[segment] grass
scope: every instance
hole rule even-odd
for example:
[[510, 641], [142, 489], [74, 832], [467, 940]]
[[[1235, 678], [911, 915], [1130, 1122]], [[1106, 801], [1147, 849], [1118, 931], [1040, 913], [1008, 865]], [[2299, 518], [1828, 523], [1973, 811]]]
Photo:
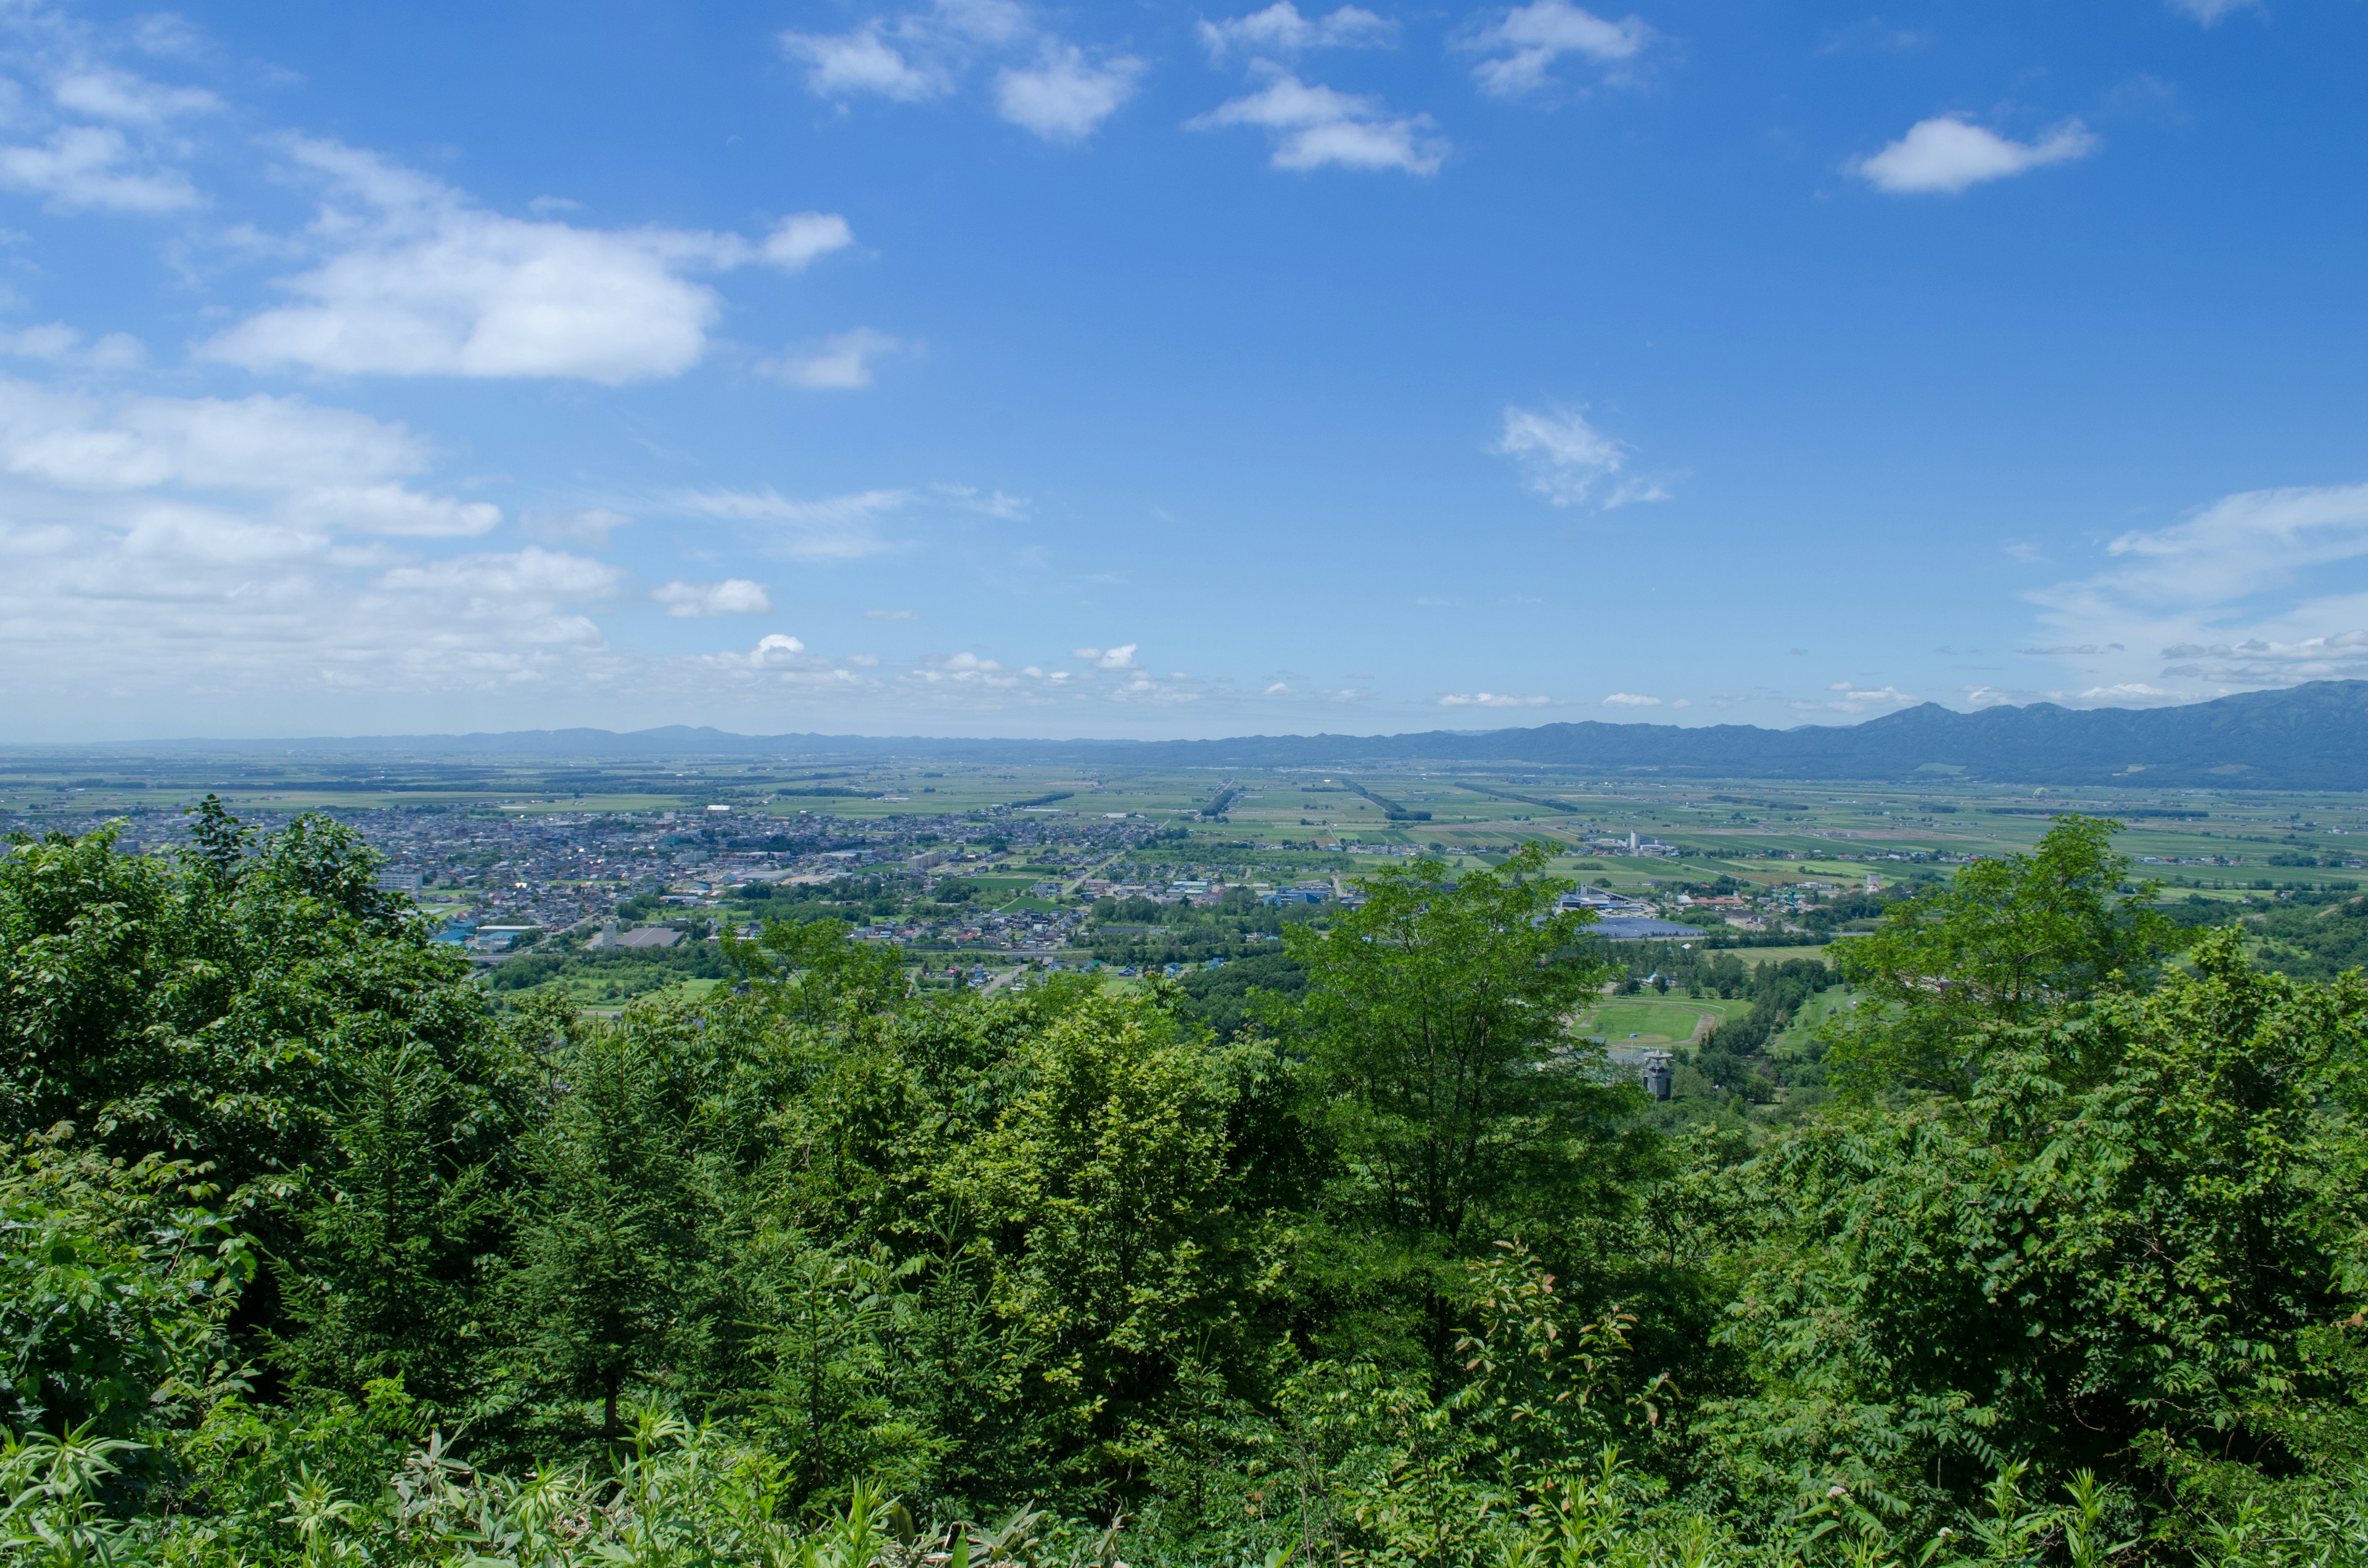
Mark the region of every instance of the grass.
[[1827, 956], [1829, 950], [1826, 945], [1804, 945], [1792, 947], [1770, 947], [1722, 949], [1720, 956], [1736, 958], [1747, 967], [1755, 968], [1765, 962]]
[[1646, 1045], [1685, 1043], [1748, 1005], [1709, 998], [1671, 997], [1622, 997], [1601, 1001], [1580, 1017], [1579, 1029], [1582, 1034], [1605, 1038], [1615, 1045]]

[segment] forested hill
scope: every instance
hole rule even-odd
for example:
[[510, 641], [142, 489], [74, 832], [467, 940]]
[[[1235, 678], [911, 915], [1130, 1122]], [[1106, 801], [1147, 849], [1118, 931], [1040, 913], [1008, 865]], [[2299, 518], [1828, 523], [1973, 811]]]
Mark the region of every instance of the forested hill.
[[[2317, 682], [2173, 708], [2071, 710], [2050, 702], [1959, 713], [1931, 702], [1855, 725], [1773, 730], [1739, 724], [1697, 727], [1589, 722], [1484, 732], [1439, 731], [1390, 736], [1294, 735], [1185, 741], [1021, 740], [792, 734], [757, 736], [678, 725], [623, 733], [594, 729], [329, 739], [295, 744], [295, 748], [343, 753], [542, 756], [886, 756], [1121, 767], [1287, 767], [1396, 761], [1503, 763], [1692, 777], [1794, 778], [1893, 778], [1926, 774], [2040, 783], [2352, 789], [2368, 779], [2368, 680]], [[180, 748], [252, 747], [267, 743], [186, 741]]]

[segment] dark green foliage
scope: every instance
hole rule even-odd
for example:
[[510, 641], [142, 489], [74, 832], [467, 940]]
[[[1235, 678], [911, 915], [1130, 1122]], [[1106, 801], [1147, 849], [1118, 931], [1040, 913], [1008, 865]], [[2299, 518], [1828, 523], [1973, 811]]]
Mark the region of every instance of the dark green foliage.
[[1264, 953], [1130, 994], [1057, 975], [1017, 996], [908, 993], [900, 955], [825, 918], [719, 945], [740, 986], [593, 1020], [537, 992], [493, 1012], [464, 970], [370, 888], [370, 855], [327, 823], [260, 838], [212, 809], [179, 866], [116, 857], [105, 837], [22, 845], [0, 867], [0, 1089], [16, 1147], [0, 1179], [0, 1543], [13, 1562], [907, 1562], [937, 1549], [1012, 1562], [1613, 1563], [1650, 1568], [2356, 1562], [2368, 1524], [2367, 986], [2248, 967], [2246, 941], [2272, 922], [2351, 919], [2342, 903], [2259, 909], [2184, 945], [2125, 883], [2105, 824], [2063, 820], [2032, 856], [1972, 868], [1947, 890], [1894, 903], [1844, 959], [1863, 1003], [1829, 1041], [1852, 1093], [1824, 1106], [1802, 1012], [1839, 978], [1828, 964], [1655, 949], [1624, 979], [1748, 1001], [1679, 1074], [1684, 1100], [1656, 1108], [1566, 1024], [1613, 977], [1533, 851], [1452, 883], [1438, 860], [1368, 876], [1368, 902]]
[[1177, 984], [1183, 996], [1178, 1007], [1184, 1017], [1206, 1025], [1219, 1040], [1232, 1040], [1255, 1020], [1258, 995], [1269, 994], [1281, 999], [1295, 998], [1305, 990], [1306, 975], [1304, 967], [1287, 953], [1269, 953], [1229, 960], [1216, 969], [1196, 969], [1178, 978]]

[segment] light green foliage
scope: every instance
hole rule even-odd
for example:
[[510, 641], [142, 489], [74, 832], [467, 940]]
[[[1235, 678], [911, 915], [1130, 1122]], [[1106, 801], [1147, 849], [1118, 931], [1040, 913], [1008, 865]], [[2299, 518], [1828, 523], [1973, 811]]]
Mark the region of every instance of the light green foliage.
[[2180, 933], [2150, 905], [2157, 889], [2146, 882], [2122, 892], [2131, 863], [2110, 848], [2120, 824], [2070, 816], [2060, 820], [2032, 852], [1980, 860], [1964, 868], [1952, 881], [1891, 910], [1874, 932], [1839, 946], [1849, 982], [1896, 1013], [1869, 1013], [1865, 1027], [1841, 1035], [1833, 1054], [1838, 1063], [1867, 1066], [1854, 1077], [1861, 1086], [1930, 1087], [1960, 1094], [1978, 1076], [1994, 1030], [2143, 984], [2163, 955], [2181, 945]]
[[0, 1176], [0, 1345], [6, 1382], [0, 1386], [0, 1425], [12, 1431], [76, 1429], [108, 1441], [126, 1437], [165, 1409], [201, 1408], [233, 1384], [237, 1371], [226, 1329], [237, 1293], [255, 1266], [251, 1245], [231, 1222], [208, 1205], [216, 1193], [188, 1163], [148, 1157], [128, 1166], [54, 1140], [39, 1140]]
[[1257, 1233], [1238, 1207], [1240, 1171], [1232, 1155], [1229, 1122], [1252, 1050], [1216, 1053], [1143, 1001], [1095, 999], [1056, 1019], [1030, 1047], [1021, 1068], [1027, 1085], [989, 1131], [958, 1153], [949, 1196], [980, 1223], [995, 1312], [1037, 1349], [1040, 1382], [1056, 1429], [1107, 1444], [1167, 1387], [1179, 1362], [1192, 1357], [1221, 1362], [1246, 1347]]
[[1565, 1020], [1602, 976], [1572, 948], [1588, 915], [1554, 913], [1554, 899], [1571, 885], [1543, 876], [1546, 848], [1531, 844], [1495, 870], [1474, 870], [1450, 885], [1443, 863], [1428, 859], [1384, 869], [1367, 882], [1368, 903], [1323, 933], [1299, 926], [1286, 934], [1286, 948], [1308, 973], [1308, 993], [1291, 1020], [1294, 1042], [1304, 1041], [1320, 1112], [1349, 1180], [1348, 1201], [1359, 1221], [1418, 1245], [1464, 1251], [1552, 1209], [1566, 1212], [1611, 1197], [1604, 1145], [1631, 1102], [1591, 1071], [1596, 1053], [1572, 1034]]
[[828, 918], [801, 923], [767, 919], [754, 940], [746, 940], [727, 930], [719, 937], [726, 958], [753, 989], [781, 1013], [810, 1021], [824, 1019], [842, 1011], [856, 1014], [874, 1012], [902, 998], [909, 989], [900, 953], [891, 944], [854, 942], [845, 922]]

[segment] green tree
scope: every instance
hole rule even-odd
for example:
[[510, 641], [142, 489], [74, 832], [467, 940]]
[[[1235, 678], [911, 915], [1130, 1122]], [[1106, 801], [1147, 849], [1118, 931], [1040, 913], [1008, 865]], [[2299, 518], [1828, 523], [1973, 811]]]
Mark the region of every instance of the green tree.
[[834, 918], [798, 923], [768, 918], [752, 941], [727, 930], [721, 937], [724, 954], [752, 990], [785, 1016], [818, 1022], [844, 1012], [874, 1013], [901, 1001], [910, 991], [900, 950], [890, 944], [853, 941], [848, 925]]
[[626, 1392], [697, 1354], [698, 1323], [687, 1315], [704, 1218], [697, 1204], [685, 1065], [662, 1033], [642, 1029], [632, 1014], [620, 1025], [591, 1028], [556, 1059], [557, 1090], [546, 1120], [526, 1139], [523, 1163], [529, 1188], [516, 1264], [508, 1287], [520, 1381], [601, 1404], [600, 1436], [618, 1438]]
[[358, 1055], [336, 1100], [326, 1146], [309, 1180], [295, 1273], [286, 1289], [292, 1321], [279, 1358], [302, 1382], [358, 1396], [371, 1380], [396, 1379], [415, 1396], [449, 1409], [471, 1392], [477, 1354], [487, 1347], [483, 1300], [478, 1290], [484, 1264], [508, 1244], [503, 1154], [516, 1118], [484, 1086], [464, 1082], [417, 1043], [398, 1038], [371, 1044], [348, 1031], [347, 1044]]
[[1973, 861], [1949, 882], [1889, 908], [1877, 930], [1839, 946], [1845, 978], [1884, 1006], [1858, 1009], [1859, 1025], [1839, 1036], [1831, 1055], [1857, 1089], [1926, 1088], [1961, 1095], [1971, 1087], [1997, 1030], [2097, 996], [2142, 990], [2165, 955], [2184, 946], [2185, 935], [2150, 905], [2158, 889], [2150, 881], [2125, 888], [2131, 862], [2111, 849], [2118, 822], [2069, 814], [2055, 819], [2032, 852]]
[[1642, 1096], [1602, 1074], [1600, 1051], [1572, 1035], [1569, 1018], [1609, 974], [1577, 945], [1591, 914], [1556, 911], [1555, 899], [1572, 885], [1543, 875], [1549, 851], [1533, 842], [1497, 869], [1470, 871], [1451, 884], [1444, 862], [1425, 858], [1368, 877], [1364, 906], [1345, 912], [1327, 931], [1286, 929], [1286, 950], [1306, 973], [1304, 996], [1277, 1017], [1295, 1049], [1305, 1051], [1309, 1111], [1338, 1162], [1330, 1207], [1360, 1273], [1379, 1266], [1365, 1239], [1394, 1248], [1422, 1301], [1423, 1338], [1436, 1365], [1452, 1354], [1453, 1298], [1463, 1262], [1496, 1239], [1527, 1230], [1568, 1233], [1576, 1221], [1624, 1201], [1622, 1187], [1650, 1136], [1624, 1129]]

